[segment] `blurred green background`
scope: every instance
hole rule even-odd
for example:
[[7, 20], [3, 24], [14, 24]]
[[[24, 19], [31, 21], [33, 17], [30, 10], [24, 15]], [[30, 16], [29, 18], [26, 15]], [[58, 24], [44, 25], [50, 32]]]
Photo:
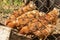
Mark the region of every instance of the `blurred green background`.
[[21, 8], [19, 7], [23, 5], [23, 1], [21, 0], [0, 0], [0, 13], [4, 12], [2, 13], [8, 13], [16, 9]]

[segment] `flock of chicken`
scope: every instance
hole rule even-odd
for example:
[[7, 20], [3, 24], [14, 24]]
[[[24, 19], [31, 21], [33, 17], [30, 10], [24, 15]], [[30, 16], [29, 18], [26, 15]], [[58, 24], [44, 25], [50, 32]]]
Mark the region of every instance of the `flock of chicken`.
[[31, 1], [28, 5], [22, 7], [16, 11], [12, 12], [14, 13], [9, 17], [10, 18], [6, 20], [6, 25], [9, 27], [14, 28], [15, 27], [19, 29], [19, 32], [17, 32], [24, 35], [25, 34], [33, 34], [39, 37], [44, 38], [46, 36], [50, 35], [54, 30], [58, 16], [58, 10], [55, 8], [51, 11], [48, 13], [47, 14], [43, 12], [38, 12], [40, 11], [36, 10], [36, 8], [35, 4]]

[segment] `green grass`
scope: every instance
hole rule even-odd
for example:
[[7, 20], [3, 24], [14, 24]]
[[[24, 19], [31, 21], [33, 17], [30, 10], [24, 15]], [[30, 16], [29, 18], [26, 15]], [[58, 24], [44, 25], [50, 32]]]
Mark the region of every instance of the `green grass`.
[[14, 5], [17, 6], [15, 5], [21, 6], [23, 2], [21, 1], [23, 0], [0, 0], [0, 5]]
[[21, 5], [22, 7], [23, 3], [22, 0], [0, 0], [0, 13], [4, 12], [2, 13], [5, 13], [3, 14], [11, 12], [16, 9], [18, 9]]

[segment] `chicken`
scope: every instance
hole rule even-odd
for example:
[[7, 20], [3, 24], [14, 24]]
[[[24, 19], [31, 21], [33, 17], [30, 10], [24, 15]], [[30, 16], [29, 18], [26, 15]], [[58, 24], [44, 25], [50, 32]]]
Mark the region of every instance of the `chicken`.
[[39, 38], [43, 38], [49, 35], [54, 31], [54, 27], [56, 26], [49, 24], [46, 26], [47, 27], [42, 30], [37, 30], [34, 32], [33, 32], [35, 35], [41, 37]]
[[12, 15], [10, 17], [8, 22], [6, 20], [5, 25], [9, 22], [9, 21], [13, 20], [17, 20], [15, 19], [26, 12], [36, 9], [36, 8], [35, 4], [31, 1], [28, 5], [22, 7], [16, 11], [14, 11]]
[[59, 14], [58, 10], [59, 12], [59, 10], [55, 8], [51, 11], [46, 15], [45, 14], [45, 19], [50, 22], [54, 24], [57, 24], [55, 23]]
[[[32, 10], [34, 11], [27, 12], [24, 14], [16, 18], [18, 19], [15, 21], [21, 25], [29, 24], [27, 23], [31, 21], [32, 22], [34, 22], [39, 21], [35, 18], [34, 18], [36, 14], [38, 17], [38, 14], [36, 10]], [[35, 11], [34, 13], [32, 12]], [[35, 14], [35, 12], [36, 12], [36, 13]]]
[[21, 34], [25, 34], [29, 33], [29, 29], [28, 26], [24, 26], [20, 31], [19, 33]]
[[34, 1], [30, 1], [30, 3], [23, 8], [22, 7], [23, 12], [26, 12], [31, 10], [36, 9], [36, 7], [34, 3], [32, 2]]
[[11, 27], [15, 27], [16, 23], [15, 21], [12, 21], [8, 23], [7, 26], [13, 28]]
[[44, 14], [41, 12], [40, 12], [37, 10], [28, 11], [27, 13], [25, 10], [25, 13], [19, 16], [14, 20], [14, 17], [13, 20], [9, 21], [8, 19], [9, 23], [8, 21], [7, 26], [11, 27], [12, 28], [16, 27], [20, 27], [19, 32], [17, 33], [23, 34], [27, 34], [32, 33], [37, 36], [41, 38], [43, 38], [51, 34], [54, 30], [55, 26], [53, 26], [57, 24], [53, 24], [56, 22], [58, 16], [57, 13], [58, 15], [58, 10], [54, 9], [53, 10], [46, 14]]
[[[34, 18], [35, 18], [34, 20], [31, 17], [32, 21], [28, 23], [28, 25], [30, 32], [34, 33], [36, 36], [39, 36], [40, 35], [40, 37], [44, 37], [50, 35], [53, 32], [55, 27], [53, 26], [54, 24], [53, 24], [53, 19], [55, 19], [55, 17], [57, 17], [58, 15], [57, 15], [58, 14], [58, 11], [56, 11], [55, 9], [52, 10], [51, 13], [50, 12], [48, 14], [44, 14], [44, 16], [39, 16], [39, 12], [37, 12], [38, 15], [35, 16]], [[32, 12], [33, 15], [35, 15], [35, 13], [36, 11], [34, 12], [34, 11]], [[54, 14], [54, 15], [50, 15], [50, 14]], [[56, 11], [55, 14], [54, 11]], [[51, 24], [49, 22], [52, 22]], [[38, 17], [36, 18], [36, 16]], [[50, 18], [52, 18], [51, 20]], [[54, 22], [56, 22], [55, 20]], [[38, 24], [38, 22], [40, 23]], [[35, 19], [37, 19], [35, 20]], [[39, 21], [38, 20], [39, 19]], [[34, 14], [33, 13], [34, 13]], [[39, 25], [39, 26], [38, 26]]]

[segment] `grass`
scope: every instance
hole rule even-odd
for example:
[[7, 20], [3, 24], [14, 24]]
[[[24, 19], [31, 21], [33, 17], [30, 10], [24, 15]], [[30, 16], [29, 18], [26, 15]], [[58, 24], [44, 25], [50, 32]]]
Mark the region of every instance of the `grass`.
[[19, 7], [23, 5], [23, 4], [22, 0], [0, 0], [0, 12], [7, 13], [8, 13], [14, 10], [14, 9], [18, 9]]

